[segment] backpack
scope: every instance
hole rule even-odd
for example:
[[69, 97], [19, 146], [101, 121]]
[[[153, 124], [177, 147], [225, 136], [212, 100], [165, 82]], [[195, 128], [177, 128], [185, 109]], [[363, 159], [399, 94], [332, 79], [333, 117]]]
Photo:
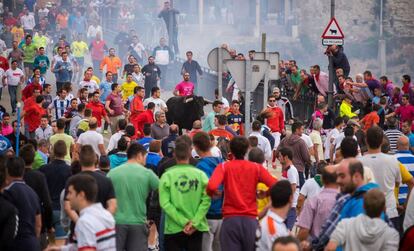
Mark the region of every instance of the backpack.
[[78, 123], [77, 127], [76, 136], [78, 137], [83, 133], [89, 130], [89, 119], [83, 119]]
[[221, 136], [217, 138], [217, 144], [216, 146], [220, 149], [222, 156], [222, 157], [224, 160], [228, 160], [228, 156], [230, 152], [230, 141], [227, 137]]

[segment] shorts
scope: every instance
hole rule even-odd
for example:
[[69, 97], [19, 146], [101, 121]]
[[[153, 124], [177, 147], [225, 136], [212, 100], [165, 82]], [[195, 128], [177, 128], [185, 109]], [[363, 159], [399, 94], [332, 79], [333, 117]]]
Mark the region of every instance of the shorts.
[[23, 65], [24, 63], [24, 68], [29, 68], [31, 70], [35, 69], [34, 68], [34, 63], [24, 62]]
[[281, 133], [279, 132], [273, 132], [271, 133], [275, 141], [274, 148], [275, 149], [277, 149], [280, 143]]

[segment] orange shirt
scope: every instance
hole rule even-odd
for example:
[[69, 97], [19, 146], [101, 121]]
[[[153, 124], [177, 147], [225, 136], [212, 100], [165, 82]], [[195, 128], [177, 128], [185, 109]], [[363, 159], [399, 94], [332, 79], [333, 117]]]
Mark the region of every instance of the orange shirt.
[[363, 131], [365, 131], [365, 132], [371, 127], [375, 124], [378, 125], [380, 119], [376, 111], [372, 111], [363, 118], [360, 122], [364, 124]]
[[68, 15], [58, 14], [56, 18], [56, 21], [61, 29], [65, 29], [68, 28]]
[[217, 138], [221, 137], [225, 137], [226, 139], [230, 141], [234, 137], [231, 133], [224, 129], [217, 128], [212, 130], [208, 133], [210, 134]]
[[106, 64], [107, 69], [105, 70], [109, 71], [114, 74], [118, 74], [118, 69], [121, 68], [122, 64], [122, 63], [119, 57], [113, 57], [105, 56], [100, 65], [100, 70], [104, 70], [103, 69]]

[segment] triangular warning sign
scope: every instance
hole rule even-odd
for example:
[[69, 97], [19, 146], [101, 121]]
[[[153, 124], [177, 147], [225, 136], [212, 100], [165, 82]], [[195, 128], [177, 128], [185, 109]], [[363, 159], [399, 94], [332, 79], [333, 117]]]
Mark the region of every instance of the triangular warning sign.
[[322, 35], [322, 38], [325, 39], [343, 39], [344, 37], [344, 35], [338, 23], [334, 17], [333, 17], [325, 29]]

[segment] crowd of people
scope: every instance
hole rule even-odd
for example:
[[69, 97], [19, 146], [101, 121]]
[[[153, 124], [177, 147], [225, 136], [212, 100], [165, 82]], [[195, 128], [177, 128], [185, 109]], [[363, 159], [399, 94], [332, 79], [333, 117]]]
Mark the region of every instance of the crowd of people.
[[[166, 74], [167, 66], [178, 52], [176, 11], [167, 1], [159, 13], [173, 37], [170, 49], [165, 38], [160, 38], [160, 44], [151, 51], [140, 42], [137, 35], [122, 29], [115, 39], [119, 54], [103, 40], [104, 31], [95, 18], [86, 19], [84, 11], [89, 10], [89, 16], [94, 16], [95, 5], [79, 7], [49, 5], [37, 6], [34, 1], [25, 1], [21, 8], [4, 6], [0, 51], [0, 81], [10, 101], [10, 110], [1, 105], [0, 142], [0, 250], [215, 250], [409, 250], [413, 246], [414, 220], [414, 165], [414, 86], [409, 75], [402, 76], [402, 88], [395, 85], [384, 75], [377, 80], [369, 70], [350, 78], [351, 68], [342, 46], [329, 46], [325, 54], [333, 59], [335, 71], [334, 88], [335, 106], [329, 107], [326, 101], [329, 90], [329, 76], [317, 65], [312, 65], [308, 73], [293, 60], [280, 60], [280, 79], [273, 84], [265, 107], [251, 123], [245, 117], [243, 95], [229, 72], [222, 73], [228, 84], [224, 96], [220, 97], [217, 89], [209, 113], [194, 122], [191, 130], [185, 130], [175, 123], [167, 124], [168, 107], [163, 97], [168, 90], [179, 99], [202, 95], [198, 90], [202, 69], [189, 50], [181, 69], [183, 81], [170, 88]], [[310, 92], [316, 97], [312, 115], [306, 123], [297, 119], [294, 106], [285, 94], [290, 91], [293, 101]], [[254, 60], [256, 51], [250, 50], [247, 57], [223, 44], [233, 58], [239, 60]], [[51, 32], [58, 35], [56, 44], [50, 44]]]

